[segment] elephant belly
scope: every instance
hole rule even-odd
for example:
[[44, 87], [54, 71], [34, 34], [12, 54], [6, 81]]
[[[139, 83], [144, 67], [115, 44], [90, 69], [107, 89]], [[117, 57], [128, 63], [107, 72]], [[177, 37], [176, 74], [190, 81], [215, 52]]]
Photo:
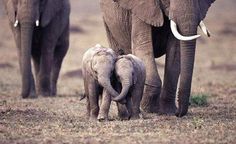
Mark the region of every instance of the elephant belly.
[[168, 18], [165, 18], [164, 25], [161, 27], [152, 27], [152, 37], [154, 53], [155, 58], [161, 57], [162, 56], [166, 53], [166, 49], [168, 42], [170, 34], [171, 34], [170, 25]]
[[110, 0], [101, 0], [100, 4], [103, 15], [103, 17], [108, 29], [111, 34], [113, 38], [120, 48], [121, 49], [124, 51], [124, 54], [128, 54], [131, 53], [131, 15], [130, 11], [124, 9], [120, 7], [118, 7], [118, 5]]

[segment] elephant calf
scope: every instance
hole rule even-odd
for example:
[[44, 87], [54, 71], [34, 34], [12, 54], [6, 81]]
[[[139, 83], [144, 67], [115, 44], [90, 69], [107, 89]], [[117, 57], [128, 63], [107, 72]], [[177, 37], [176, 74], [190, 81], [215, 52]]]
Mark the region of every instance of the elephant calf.
[[[97, 118], [99, 111], [99, 105], [98, 103], [99, 99], [99, 95], [103, 94], [103, 101], [110, 101], [110, 95], [115, 96], [119, 95], [113, 88], [111, 85], [110, 79], [114, 70], [115, 61], [117, 57], [115, 53], [112, 49], [108, 48], [105, 48], [100, 45], [96, 45], [96, 46], [91, 48], [87, 51], [85, 53], [83, 57], [82, 64], [82, 71], [83, 75], [85, 92], [85, 96], [87, 100], [87, 113], [91, 120], [97, 119]], [[107, 96], [108, 94], [109, 92], [109, 97]], [[109, 106], [108, 108], [107, 112], [109, 110]], [[102, 105], [106, 104], [102, 102], [103, 103]]]
[[[113, 100], [117, 102], [118, 109], [118, 113], [121, 118], [125, 116], [127, 111], [125, 110], [128, 110], [129, 116], [129, 118], [134, 119], [139, 118], [140, 110], [140, 103], [142, 98], [145, 81], [146, 76], [146, 72], [144, 63], [137, 57], [131, 54], [127, 54], [129, 55], [123, 55], [118, 57], [116, 62], [115, 65], [115, 79], [114, 83], [115, 89], [120, 93], [117, 97], [112, 97]], [[107, 119], [108, 112], [110, 104], [110, 101], [104, 101], [104, 103], [102, 103], [100, 112], [98, 118], [100, 120]], [[110, 100], [109, 94], [105, 95], [107, 100]], [[125, 99], [127, 103], [123, 104], [122, 105]]]

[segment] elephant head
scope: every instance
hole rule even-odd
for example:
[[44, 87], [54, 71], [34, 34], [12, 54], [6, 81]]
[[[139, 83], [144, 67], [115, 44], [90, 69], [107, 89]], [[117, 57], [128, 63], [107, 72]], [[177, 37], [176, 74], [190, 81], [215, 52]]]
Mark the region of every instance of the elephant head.
[[122, 101], [127, 95], [131, 86], [133, 86], [136, 81], [135, 76], [134, 77], [135, 71], [134, 64], [132, 59], [126, 56], [120, 56], [116, 62], [115, 67], [115, 73], [116, 77], [121, 84], [122, 85], [122, 89], [120, 94], [116, 97], [113, 97], [113, 100], [118, 102], [122, 102]]
[[210, 36], [209, 32], [206, 28], [202, 21], [205, 17], [209, 7], [216, 0], [113, 0], [116, 2], [122, 7], [131, 11], [133, 15], [137, 17], [147, 24], [152, 26], [159, 27], [163, 26], [165, 18], [163, 17], [165, 16], [169, 17], [171, 30], [173, 34], [180, 42], [180, 56], [181, 54], [180, 63], [181, 70], [180, 73], [180, 79], [178, 95], [178, 100], [179, 106], [177, 111], [176, 116], [180, 117], [185, 115], [188, 111], [189, 99], [191, 88], [192, 76], [194, 64], [195, 51], [196, 45], [196, 39], [201, 35], [197, 35], [197, 27], [200, 26], [200, 27], [206, 35]]
[[57, 12], [59, 12], [62, 8], [62, 3], [66, 1], [63, 0], [63, 2], [58, 0], [4, 0], [4, 3], [7, 14], [11, 25], [12, 25], [12, 30], [17, 29], [20, 34], [20, 38], [19, 42], [18, 47], [20, 50], [20, 56], [21, 54], [20, 61], [22, 77], [22, 97], [27, 97], [29, 94], [31, 86], [30, 80], [31, 70], [31, 60], [32, 40], [33, 34], [35, 27], [45, 27], [51, 23], [49, 22], [53, 19]]
[[93, 72], [95, 77], [97, 77], [98, 83], [104, 88], [113, 96], [117, 96], [118, 94], [113, 88], [111, 84], [111, 79], [114, 69], [115, 62], [116, 58], [116, 55], [113, 50], [105, 48], [102, 48], [97, 46], [98, 50], [98, 51], [93, 57], [91, 62], [91, 66], [92, 72]]

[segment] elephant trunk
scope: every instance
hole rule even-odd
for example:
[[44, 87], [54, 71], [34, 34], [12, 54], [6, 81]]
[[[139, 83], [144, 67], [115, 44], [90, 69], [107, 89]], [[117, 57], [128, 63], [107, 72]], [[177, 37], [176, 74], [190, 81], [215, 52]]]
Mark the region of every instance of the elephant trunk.
[[131, 81], [128, 79], [124, 80], [122, 82], [122, 88], [121, 92], [117, 97], [113, 98], [114, 101], [119, 102], [123, 100], [127, 95], [129, 91], [129, 89], [131, 85]]
[[[189, 100], [191, 89], [192, 78], [194, 65], [195, 53], [196, 44], [196, 40], [191, 40], [189, 41], [181, 41], [180, 44], [181, 51], [180, 49], [181, 55], [180, 63], [181, 67], [180, 80], [178, 95], [178, 100], [179, 106], [176, 116], [181, 117], [187, 114], [189, 104]], [[180, 26], [180, 31], [185, 35], [193, 35], [197, 33], [197, 25], [193, 24], [189, 26], [183, 25], [185, 26]]]
[[32, 43], [33, 27], [31, 23], [22, 23], [21, 26], [21, 60], [20, 59], [22, 78], [22, 97], [24, 98], [28, 97], [30, 92], [31, 86], [31, 77], [30, 77], [32, 72], [31, 71], [31, 49]]
[[110, 81], [109, 77], [104, 78], [106, 77], [99, 77], [98, 75], [98, 81], [100, 84], [101, 85], [107, 90], [109, 94], [111, 94], [112, 97], [116, 97], [115, 96], [119, 95], [118, 92], [115, 91], [112, 86]]

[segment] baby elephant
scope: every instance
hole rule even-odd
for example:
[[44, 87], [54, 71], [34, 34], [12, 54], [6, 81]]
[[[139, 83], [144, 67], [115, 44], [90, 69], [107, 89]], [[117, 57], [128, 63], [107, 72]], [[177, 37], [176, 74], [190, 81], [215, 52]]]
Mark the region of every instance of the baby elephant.
[[[141, 59], [131, 54], [127, 54], [129, 55], [123, 55], [118, 57], [116, 62], [115, 65], [115, 82], [114, 86], [116, 90], [121, 93], [119, 95], [115, 97], [111, 97], [113, 100], [117, 102], [118, 109], [118, 113], [121, 118], [125, 115], [127, 109], [129, 114], [128, 118], [134, 119], [139, 118], [140, 110], [140, 103], [142, 98], [145, 81], [146, 75], [145, 66]], [[98, 118], [100, 120], [107, 119], [108, 111], [104, 111], [109, 109], [109, 101], [104, 101], [104, 103], [102, 104], [100, 112]], [[108, 97], [107, 100], [109, 100], [109, 96], [105, 95], [103, 95]], [[123, 105], [125, 99], [126, 103], [124, 104]]]
[[[112, 49], [108, 48], [105, 48], [100, 45], [96, 45], [95, 47], [91, 48], [87, 51], [85, 53], [83, 57], [82, 64], [82, 71], [83, 75], [85, 92], [85, 96], [87, 100], [87, 113], [91, 120], [96, 120], [99, 112], [99, 95], [103, 95], [103, 100], [104, 102], [108, 96], [104, 96], [109, 94], [110, 95], [115, 96], [119, 95], [113, 88], [110, 81], [113, 71], [114, 71], [115, 61], [117, 57], [115, 53]], [[109, 100], [107, 101], [110, 101], [110, 97]]]

